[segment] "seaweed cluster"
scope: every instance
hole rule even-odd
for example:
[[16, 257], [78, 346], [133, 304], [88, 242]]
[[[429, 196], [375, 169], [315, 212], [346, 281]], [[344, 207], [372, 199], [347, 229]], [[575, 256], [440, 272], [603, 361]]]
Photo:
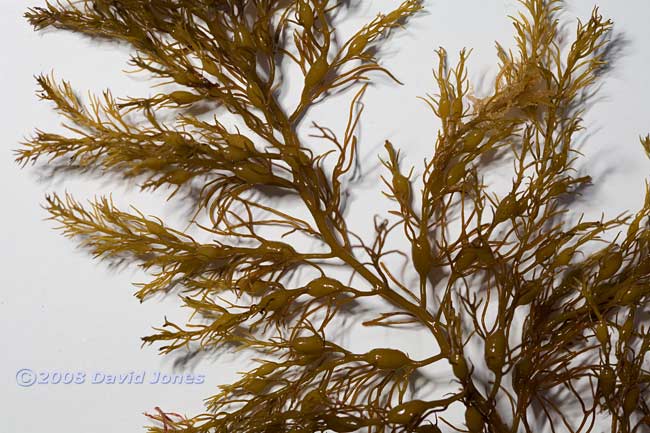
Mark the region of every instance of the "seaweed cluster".
[[[30, 8], [25, 16], [37, 30], [53, 27], [128, 44], [134, 50], [129, 62], [165, 88], [151, 97], [115, 97], [108, 91], [83, 103], [69, 83], [47, 76], [37, 77], [41, 95], [65, 117], [69, 135], [38, 131], [16, 153], [20, 165], [44, 158], [74, 170], [108, 172], [139, 182], [143, 190], [189, 191], [194, 214], [185, 230], [134, 209], [123, 212], [106, 196], [84, 205], [69, 195], [48, 195], [46, 208], [67, 234], [98, 257], [139, 263], [153, 278], [137, 287], [139, 300], [175, 292], [192, 314], [187, 324], [166, 322], [143, 342], [158, 345], [163, 353], [241, 348], [257, 357], [255, 367], [208, 399], [206, 412], [190, 418], [156, 408], [149, 432], [435, 432], [448, 431], [491, 432], [588, 431], [643, 432], [650, 427], [647, 313], [650, 299], [650, 189], [639, 212], [595, 220], [572, 218], [572, 198], [592, 182], [580, 166], [576, 142], [587, 101], [606, 65], [612, 23], [595, 11], [585, 22], [579, 21], [569, 44], [559, 26], [557, 0], [521, 0], [521, 12], [512, 18], [516, 43], [511, 51], [497, 44], [498, 74], [487, 96], [471, 93], [467, 70], [469, 52], [463, 49], [452, 66], [444, 49], [438, 49], [434, 76], [437, 93], [422, 98], [442, 123], [418, 177], [404, 165], [395, 146], [387, 141], [383, 155], [385, 194], [395, 204], [391, 213], [374, 218], [374, 237], [366, 241], [347, 226], [345, 207], [357, 158], [361, 100], [371, 78], [382, 74], [397, 80], [378, 60], [380, 43], [424, 7], [419, 0], [407, 0], [345, 37], [335, 28], [348, 4], [326, 0], [85, 0]], [[393, 347], [378, 347], [360, 354], [332, 338], [332, 324], [352, 304], [376, 299], [388, 306], [364, 326], [421, 329], [430, 337], [431, 356], [418, 360]], [[304, 126], [312, 108], [343, 90], [353, 91], [343, 134], [316, 123]], [[417, 395], [408, 388], [414, 376], [431, 367], [449, 373], [453, 393]], [[512, 165], [506, 192], [496, 194], [485, 181], [485, 174], [504, 159]], [[285, 90], [282, 71], [294, 67], [302, 85], [295, 104], [281, 103]], [[397, 256], [417, 279], [416, 285], [388, 261]], [[301, 204], [286, 210], [274, 205], [278, 193]], [[445, 414], [460, 407], [465, 418], [459, 422]], [[640, 142], [650, 154], [649, 135]], [[318, 132], [303, 139], [305, 127]], [[390, 247], [401, 240], [408, 250]]]

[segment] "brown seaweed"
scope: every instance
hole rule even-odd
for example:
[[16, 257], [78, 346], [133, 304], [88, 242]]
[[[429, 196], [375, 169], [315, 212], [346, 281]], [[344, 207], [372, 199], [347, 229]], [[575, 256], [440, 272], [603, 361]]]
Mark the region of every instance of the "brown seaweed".
[[[207, 400], [207, 412], [189, 418], [157, 408], [149, 432], [424, 432], [456, 431], [485, 432], [592, 431], [605, 419], [611, 432], [643, 432], [650, 426], [647, 312], [650, 299], [650, 189], [641, 211], [609, 219], [570, 221], [571, 200], [592, 178], [577, 171], [576, 135], [581, 131], [586, 92], [592, 91], [604, 67], [612, 24], [597, 11], [578, 25], [569, 45], [561, 41], [557, 15], [561, 1], [522, 0], [521, 13], [513, 18], [516, 45], [512, 52], [497, 45], [499, 68], [493, 89], [483, 98], [471, 93], [467, 74], [469, 51], [463, 50], [452, 66], [444, 49], [437, 50], [436, 93], [422, 98], [442, 123], [420, 177], [403, 168], [399, 150], [388, 141], [383, 155], [385, 195], [396, 204], [392, 212], [374, 220], [376, 237], [367, 242], [348, 227], [343, 206], [357, 159], [361, 99], [374, 73], [392, 75], [377, 59], [380, 43], [422, 9], [420, 1], [407, 0], [373, 19], [341, 44], [335, 18], [347, 4], [323, 0], [81, 0], [31, 8], [25, 16], [37, 30], [52, 27], [125, 43], [134, 48], [130, 63], [159, 83], [175, 84], [177, 89], [144, 98], [116, 98], [108, 91], [84, 104], [67, 82], [40, 75], [40, 97], [53, 103], [66, 120], [68, 136], [39, 131], [17, 151], [17, 161], [23, 165], [42, 159], [86, 170], [99, 169], [139, 181], [143, 190], [196, 188], [192, 224], [211, 240], [203, 241], [154, 217], [118, 209], [110, 198], [100, 198], [86, 205], [69, 196], [49, 195], [46, 208], [68, 236], [76, 238], [97, 257], [137, 263], [154, 277], [136, 292], [140, 300], [180, 287], [180, 300], [194, 313], [186, 325], [166, 322], [143, 342], [158, 344], [163, 353], [237, 346], [259, 354], [259, 365]], [[328, 326], [354, 302], [378, 298], [391, 307], [363, 325], [379, 327], [417, 326], [429, 333], [433, 353], [423, 360], [395, 348], [377, 347], [362, 354], [336, 343]], [[300, 138], [311, 108], [339, 90], [354, 89], [343, 136], [317, 123], [315, 140], [326, 141], [328, 148]], [[456, 388], [451, 394], [413, 396], [407, 386], [422, 368], [433, 366], [448, 373]], [[511, 184], [505, 193], [496, 196], [483, 179], [495, 157], [512, 161]], [[301, 94], [292, 108], [278, 103], [284, 89], [280, 68], [289, 62], [304, 76]], [[191, 109], [208, 103], [239, 118], [238, 127], [195, 114]], [[301, 203], [307, 217], [275, 206], [260, 191], [291, 197]], [[420, 281], [414, 289], [386, 260], [397, 251]], [[452, 406], [464, 408], [464, 425], [445, 418]], [[411, 247], [405, 251], [390, 249], [401, 238]], [[298, 269], [314, 272], [308, 279], [294, 278]], [[179, 113], [172, 121], [162, 122], [161, 113]], [[267, 236], [269, 226], [280, 230], [282, 237]], [[650, 154], [650, 135], [640, 141]], [[296, 235], [315, 242], [293, 242]], [[311, 252], [296, 245], [315, 245]], [[339, 278], [345, 268], [352, 277]]]

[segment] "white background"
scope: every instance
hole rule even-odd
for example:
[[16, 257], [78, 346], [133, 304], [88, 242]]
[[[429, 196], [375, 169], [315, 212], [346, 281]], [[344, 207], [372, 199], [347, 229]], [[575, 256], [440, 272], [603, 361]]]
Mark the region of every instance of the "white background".
[[[218, 384], [230, 382], [238, 366], [226, 357], [196, 366], [194, 372], [208, 375], [204, 386], [51, 385], [23, 388], [16, 385], [15, 376], [19, 369], [124, 373], [133, 370], [172, 372], [171, 361], [160, 357], [152, 346], [141, 349], [139, 337], [150, 333], [152, 326], [160, 325], [165, 314], [173, 315], [177, 304], [174, 299], [139, 304], [130, 283], [145, 279], [137, 270], [114, 272], [75, 248], [75, 244], [56, 233], [41, 206], [45, 192], [68, 190], [80, 198], [112, 192], [121, 206], [132, 204], [149, 213], [180, 221], [173, 205], [165, 204], [160, 195], [140, 195], [121, 185], [89, 179], [43, 180], [34, 169], [18, 169], [12, 152], [36, 127], [50, 131], [59, 130], [60, 119], [49, 104], [36, 100], [34, 75], [54, 71], [57, 78], [69, 79], [80, 93], [111, 88], [115, 95], [147, 95], [150, 91], [145, 77], [123, 74], [129, 52], [122, 46], [103, 44], [60, 31], [35, 33], [21, 16], [31, 2], [0, 0], [0, 33], [3, 41], [0, 53], [1, 116], [0, 191], [0, 320], [3, 350], [0, 359], [0, 433], [140, 431], [147, 420], [142, 414], [156, 406], [192, 415], [202, 411], [201, 399], [214, 393]], [[372, 187], [354, 195], [352, 219], [361, 230], [371, 214], [384, 210], [378, 185], [377, 153], [387, 137], [407, 155], [407, 161], [417, 165], [431, 151], [437, 123], [417, 96], [435, 92], [431, 72], [435, 64], [434, 49], [443, 45], [453, 61], [458, 50], [465, 46], [474, 48], [470, 61], [470, 77], [480, 90], [490, 83], [495, 63], [494, 40], [511, 47], [512, 28], [507, 17], [518, 9], [515, 1], [487, 0], [426, 1], [426, 12], [413, 19], [406, 30], [396, 32], [383, 51], [383, 63], [406, 84], [400, 87], [382, 78], [365, 95], [366, 108], [361, 129], [361, 160]], [[602, 0], [600, 13], [615, 20], [615, 31], [627, 41], [623, 53], [605, 79], [596, 105], [585, 114], [587, 130], [583, 164], [589, 167], [595, 185], [581, 203], [586, 213], [612, 215], [641, 207], [644, 185], [650, 165], [638, 142], [638, 136], [650, 132], [648, 70], [650, 66], [650, 25], [650, 2]], [[365, 3], [353, 11], [343, 30], [348, 32], [371, 18], [379, 10], [387, 11], [399, 2], [382, 0]], [[575, 17], [588, 18], [593, 1], [569, 1], [562, 18], [572, 24]], [[340, 129], [341, 107], [337, 104], [325, 104], [317, 110], [321, 123]], [[418, 340], [406, 341], [418, 352]]]

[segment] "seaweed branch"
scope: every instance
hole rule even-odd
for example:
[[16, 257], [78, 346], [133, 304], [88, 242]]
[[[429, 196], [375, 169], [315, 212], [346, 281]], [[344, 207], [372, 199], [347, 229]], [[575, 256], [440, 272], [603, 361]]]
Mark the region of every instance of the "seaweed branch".
[[[521, 11], [513, 18], [515, 48], [509, 51], [497, 44], [498, 74], [488, 95], [473, 95], [468, 77], [469, 50], [461, 50], [454, 65], [443, 47], [436, 52], [435, 92], [421, 98], [442, 123], [418, 177], [414, 167], [404, 169], [399, 146], [387, 141], [381, 158], [386, 197], [395, 209], [374, 219], [375, 236], [366, 240], [350, 227], [344, 210], [358, 158], [362, 100], [371, 80], [381, 73], [400, 82], [378, 59], [378, 46], [424, 7], [419, 0], [407, 0], [373, 19], [342, 42], [336, 23], [346, 3], [321, 0], [83, 0], [54, 2], [27, 10], [26, 17], [36, 30], [52, 27], [127, 44], [133, 49], [130, 64], [162, 90], [150, 97], [114, 97], [110, 90], [83, 100], [69, 83], [50, 76], [38, 76], [39, 97], [52, 103], [65, 120], [66, 136], [39, 130], [15, 152], [19, 165], [43, 161], [84, 171], [101, 170], [139, 181], [141, 190], [198, 191], [189, 228], [182, 230], [137, 210], [121, 211], [108, 196], [87, 203], [53, 193], [45, 206], [62, 231], [96, 256], [121, 263], [135, 263], [151, 274], [151, 281], [137, 285], [141, 302], [156, 294], [177, 294], [191, 314], [185, 325], [166, 321], [144, 340], [166, 354], [184, 350], [245, 349], [259, 357], [255, 368], [207, 399], [206, 412], [189, 418], [155, 407], [149, 432], [419, 432], [459, 431], [501, 433], [549, 431], [590, 432], [604, 419], [615, 433], [645, 432], [650, 422], [649, 330], [644, 324], [650, 300], [650, 186], [639, 212], [591, 221], [569, 219], [570, 199], [591, 183], [589, 175], [578, 175], [576, 137], [583, 127], [584, 97], [599, 82], [613, 25], [595, 10], [586, 21], [579, 21], [570, 45], [563, 42], [558, 19], [560, 0], [521, 0]], [[374, 299], [391, 308], [362, 323], [369, 327], [418, 327], [428, 333], [432, 353], [420, 360], [392, 347], [377, 347], [360, 354], [336, 341], [331, 328], [349, 305]], [[347, 120], [339, 132], [310, 118], [312, 107], [345, 90], [352, 90]], [[409, 385], [431, 365], [448, 374], [455, 390], [443, 395], [413, 392]], [[496, 160], [511, 162], [511, 184], [499, 195], [484, 180]], [[287, 105], [281, 72], [289, 63], [303, 83], [297, 100]], [[400, 256], [417, 279], [416, 288], [387, 256]], [[287, 196], [301, 205], [287, 211], [269, 199], [267, 194]], [[452, 407], [463, 407], [464, 424], [446, 415]], [[212, 120], [194, 113], [198, 107], [215, 110]], [[223, 109], [238, 119], [236, 126], [225, 125]], [[650, 135], [640, 141], [650, 154]], [[303, 139], [307, 124], [316, 132]]]

